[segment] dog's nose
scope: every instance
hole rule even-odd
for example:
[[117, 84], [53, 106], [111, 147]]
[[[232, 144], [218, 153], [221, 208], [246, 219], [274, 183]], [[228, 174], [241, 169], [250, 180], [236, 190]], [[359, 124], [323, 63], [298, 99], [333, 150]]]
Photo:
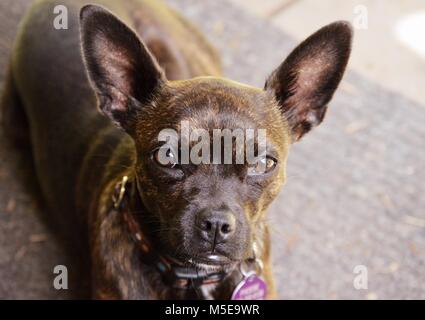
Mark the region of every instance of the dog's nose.
[[217, 243], [225, 242], [235, 231], [236, 223], [236, 219], [233, 213], [229, 210], [219, 211], [204, 210], [198, 214], [196, 221], [197, 226], [201, 231], [206, 241]]

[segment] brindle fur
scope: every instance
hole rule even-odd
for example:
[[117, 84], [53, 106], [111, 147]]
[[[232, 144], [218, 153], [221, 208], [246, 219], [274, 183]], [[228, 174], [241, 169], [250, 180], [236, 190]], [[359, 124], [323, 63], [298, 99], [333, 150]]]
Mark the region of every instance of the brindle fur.
[[[22, 22], [16, 43], [3, 103], [7, 123], [28, 123], [26, 136], [30, 141], [38, 179], [51, 215], [63, 228], [63, 233], [81, 244], [82, 256], [87, 249], [91, 258], [93, 297], [103, 299], [206, 298], [172, 290], [162, 282], [158, 273], [150, 266], [143, 264], [119, 212], [111, 211], [113, 189], [123, 175], [139, 178], [143, 189], [144, 223], [160, 230], [151, 229], [160, 246], [178, 250], [182, 232], [191, 235], [191, 230], [171, 232], [184, 219], [175, 212], [184, 211], [188, 204], [211, 198], [240, 204], [241, 219], [248, 222], [239, 249], [240, 259], [248, 257], [253, 239], [258, 244], [271, 299], [276, 296], [271, 274], [269, 233], [265, 220], [265, 210], [278, 193], [285, 179], [285, 165], [289, 146], [323, 119], [327, 104], [341, 79], [349, 55], [351, 34], [349, 26], [342, 22], [334, 24], [293, 53], [271, 76], [262, 90], [220, 78], [220, 63], [216, 53], [200, 33], [191, 24], [159, 1], [141, 0], [116, 1], [100, 0], [95, 2], [112, 11], [138, 34], [164, 71], [145, 54], [143, 61], [135, 61], [126, 47], [118, 56], [144, 68], [150, 78], [143, 83], [136, 77], [123, 82], [118, 93], [101, 87], [90, 63], [100, 59], [95, 46], [85, 50], [86, 63], [101, 109], [109, 118], [99, 115], [96, 96], [88, 80], [80, 50], [79, 11], [86, 1], [37, 1]], [[194, 176], [177, 183], [151, 166], [149, 155], [156, 143], [159, 130], [163, 128], [179, 128], [180, 120], [186, 120], [195, 128], [267, 128], [267, 138], [273, 146], [279, 164], [273, 175], [261, 181], [247, 182], [239, 168], [200, 164]], [[69, 11], [69, 30], [56, 30], [52, 27], [53, 7], [57, 4], [66, 5]], [[99, 39], [95, 30], [112, 20], [92, 20], [88, 11], [81, 40], [88, 42]], [[237, 277], [232, 274], [223, 284], [211, 286], [208, 297], [229, 298]], [[11, 138], [18, 138], [10, 125], [7, 132]], [[133, 103], [137, 112], [132, 113], [127, 107]], [[25, 126], [20, 126], [18, 134], [22, 136]], [[122, 95], [123, 90], [129, 90], [127, 95]], [[327, 50], [318, 50], [319, 44]], [[123, 129], [119, 131], [112, 121]], [[124, 34], [117, 33], [117, 40]], [[314, 69], [320, 74], [315, 78]], [[186, 254], [197, 254], [186, 250]]]

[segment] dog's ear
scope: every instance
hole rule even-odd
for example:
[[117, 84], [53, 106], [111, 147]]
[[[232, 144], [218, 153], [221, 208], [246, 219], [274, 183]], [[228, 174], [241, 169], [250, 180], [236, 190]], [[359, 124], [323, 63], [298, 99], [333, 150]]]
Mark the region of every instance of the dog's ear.
[[90, 81], [96, 92], [99, 102], [100, 109], [120, 127], [130, 133], [134, 120], [139, 110], [145, 104], [149, 103], [161, 86], [167, 80], [155, 59], [135, 33], [109, 11], [101, 7], [93, 5], [87, 5], [82, 8], [80, 14], [80, 28], [83, 57]]
[[271, 91], [275, 97], [291, 129], [293, 142], [298, 140], [313, 127], [321, 123], [325, 115], [328, 103], [331, 99], [343, 75], [351, 50], [352, 30], [349, 23], [341, 21], [330, 24], [322, 28], [301, 43], [271, 75], [266, 82], [265, 89]]

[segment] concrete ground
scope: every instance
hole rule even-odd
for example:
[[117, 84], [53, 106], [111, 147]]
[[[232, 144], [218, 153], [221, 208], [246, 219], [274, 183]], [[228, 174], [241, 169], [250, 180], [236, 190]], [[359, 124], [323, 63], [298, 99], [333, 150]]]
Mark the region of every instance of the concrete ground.
[[[384, 49], [392, 46], [390, 37], [379, 27], [371, 28], [372, 35], [358, 35], [365, 30], [357, 30], [353, 50], [353, 61], [332, 103], [325, 122], [293, 148], [289, 158], [287, 183], [270, 210], [270, 223], [272, 227], [274, 268], [280, 299], [425, 299], [425, 167], [425, 102], [422, 91], [406, 88], [418, 86], [424, 81], [424, 62], [409, 55], [406, 50], [398, 50], [397, 54]], [[339, 19], [336, 1], [321, 1], [322, 8], [312, 1], [268, 0], [257, 1], [225, 0], [204, 1], [188, 0], [166, 0], [202, 29], [221, 52], [227, 77], [261, 87], [266, 77], [302, 38], [307, 36], [328, 18]], [[53, 265], [64, 264], [72, 267], [72, 259], [64, 255], [62, 249], [39, 218], [42, 209], [33, 196], [34, 192], [28, 172], [22, 170], [22, 158], [8, 147], [0, 134], [0, 298], [65, 298], [80, 297], [80, 293], [52, 290]], [[28, 0], [2, 0], [0, 7], [0, 89], [4, 80], [5, 68], [16, 25]], [[358, 290], [352, 285], [356, 275], [353, 271], [358, 265], [365, 266], [368, 272], [368, 289]], [[387, 9], [394, 13], [400, 4], [400, 15], [405, 13], [406, 3], [413, 5], [418, 1], [392, 1]], [[389, 61], [387, 55], [398, 57], [391, 68], [382, 67]], [[386, 25], [395, 19], [393, 14], [380, 18]], [[374, 13], [373, 1], [364, 1]], [[363, 50], [365, 46], [370, 46], [370, 54]], [[396, 78], [402, 86], [394, 85]]]
[[342, 1], [334, 0], [231, 0], [236, 5], [263, 19], [298, 40], [302, 40], [308, 33], [336, 20], [349, 20], [356, 28], [355, 45], [350, 61], [350, 68], [384, 87], [397, 92], [423, 105], [425, 104], [425, 92], [423, 88], [425, 69], [425, 39], [423, 35], [425, 31], [425, 2], [421, 0], [397, 0], [393, 1], [377, 0], [346, 0]]

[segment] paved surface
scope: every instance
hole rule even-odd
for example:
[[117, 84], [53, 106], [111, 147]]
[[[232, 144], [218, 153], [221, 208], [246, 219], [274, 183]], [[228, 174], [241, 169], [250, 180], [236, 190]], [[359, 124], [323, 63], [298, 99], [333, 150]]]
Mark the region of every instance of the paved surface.
[[349, 20], [356, 28], [355, 41], [356, 45], [351, 57], [350, 65], [351, 69], [391, 90], [398, 92], [421, 104], [425, 104], [425, 92], [423, 88], [425, 69], [425, 40], [423, 36], [425, 32], [425, 2], [421, 0], [395, 0], [391, 1], [377, 0], [320, 0], [229, 0], [242, 8], [266, 20], [284, 32], [298, 40], [303, 40], [306, 34], [336, 20]]
[[[425, 169], [425, 108], [399, 94], [387, 90], [350, 70], [331, 105], [326, 122], [292, 149], [288, 165], [288, 182], [270, 211], [270, 222], [273, 227], [273, 254], [276, 278], [281, 299], [340, 299], [425, 298]], [[52, 267], [60, 263], [72, 265], [72, 260], [64, 257], [62, 249], [40, 221], [40, 206], [34, 201], [33, 188], [28, 188], [28, 171], [21, 171], [23, 160], [7, 146], [0, 135], [0, 298], [66, 298], [79, 296], [69, 292], [59, 292], [51, 289]], [[168, 2], [179, 9], [205, 32], [222, 53], [226, 75], [234, 79], [261, 86], [266, 77], [296, 43], [291, 37], [262, 19], [245, 12], [225, 1], [168, 0]], [[3, 81], [4, 69], [15, 25], [24, 1], [5, 0], [0, 5], [0, 30], [8, 30], [5, 38], [2, 34], [0, 57], [0, 81]], [[356, 290], [353, 286], [353, 268], [358, 265], [365, 265], [368, 271], [368, 290]], [[10, 5], [14, 7], [11, 14]]]

